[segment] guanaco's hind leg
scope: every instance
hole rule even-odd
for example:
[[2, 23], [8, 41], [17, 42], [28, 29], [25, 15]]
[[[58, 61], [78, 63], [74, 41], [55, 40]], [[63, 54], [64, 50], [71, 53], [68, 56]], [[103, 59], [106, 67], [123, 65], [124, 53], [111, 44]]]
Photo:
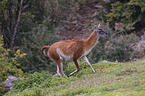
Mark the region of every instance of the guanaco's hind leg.
[[59, 68], [57, 64], [57, 73], [54, 75], [52, 76], [54, 77], [59, 75], [61, 78], [62, 76], [59, 72]]
[[84, 56], [84, 60], [88, 63], [94, 72], [96, 72], [92, 66], [92, 64], [91, 64], [86, 56]]
[[62, 64], [63, 60], [62, 58], [56, 51], [52, 50], [52, 51], [49, 50], [48, 54], [49, 58], [51, 58], [56, 64], [57, 62], [57, 73], [54, 75], [53, 74], [53, 78], [55, 76], [58, 76], [58, 74], [61, 78], [63, 74], [63, 76], [68, 78], [63, 72], [63, 62]]
[[58, 76], [62, 77], [62, 74], [63, 76], [69, 78], [64, 74], [63, 69], [63, 65], [60, 59], [59, 61], [57, 60], [59, 62], [55, 62], [57, 63], [57, 72], [54, 76], [53, 74], [53, 77], [60, 75]]

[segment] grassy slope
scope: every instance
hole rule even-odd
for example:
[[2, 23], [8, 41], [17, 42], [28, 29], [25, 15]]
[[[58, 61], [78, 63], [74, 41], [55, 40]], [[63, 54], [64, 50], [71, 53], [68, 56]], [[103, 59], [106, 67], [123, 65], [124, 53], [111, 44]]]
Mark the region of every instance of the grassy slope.
[[[87, 64], [82, 61], [79, 62], [82, 69], [77, 73], [69, 78], [63, 78], [57, 77], [51, 78], [50, 74], [46, 80], [47, 75], [41, 77], [45, 77], [45, 80], [39, 83], [34, 81], [30, 89], [30, 86], [20, 91], [21, 87], [17, 89], [11, 91], [6, 94], [6, 96], [10, 96], [8, 95], [15, 96], [74, 96], [72, 95], [79, 96], [144, 96], [145, 92], [145, 59], [139, 61], [124, 63], [112, 63], [114, 62], [106, 63], [100, 62], [96, 64], [93, 64], [93, 66], [97, 72], [98, 73], [93, 73], [91, 69]], [[70, 63], [66, 70], [65, 69], [65, 73], [69, 73], [75, 70], [74, 65]]]

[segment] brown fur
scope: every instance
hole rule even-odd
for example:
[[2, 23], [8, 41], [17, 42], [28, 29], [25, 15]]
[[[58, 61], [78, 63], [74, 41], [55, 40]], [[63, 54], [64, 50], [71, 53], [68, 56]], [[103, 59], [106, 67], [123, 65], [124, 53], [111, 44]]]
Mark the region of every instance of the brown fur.
[[[60, 74], [58, 75], [63, 74], [66, 78], [66, 76], [63, 72], [62, 67], [61, 69], [62, 60], [61, 56], [63, 56], [63, 55], [67, 57], [68, 56], [74, 63], [76, 67], [76, 71], [70, 74], [71, 75], [76, 72], [80, 70], [78, 69], [80, 69], [78, 64], [77, 59], [83, 56], [86, 56], [91, 50], [95, 45], [99, 37], [98, 38], [97, 34], [95, 29], [91, 35], [90, 35], [88, 39], [84, 40], [66, 40], [54, 43], [53, 45], [49, 46], [43, 46], [41, 50], [43, 55], [45, 56], [49, 55], [48, 56], [49, 58], [56, 62], [58, 67], [59, 67], [59, 73], [56, 75]], [[46, 55], [44, 52], [45, 49], [48, 49], [48, 54]], [[87, 52], [86, 54], [84, 53]], [[62, 54], [59, 53], [64, 53]]]
[[49, 49], [51, 47], [49, 46], [43, 46], [41, 49], [42, 54], [47, 57], [47, 55], [43, 52], [45, 49]]

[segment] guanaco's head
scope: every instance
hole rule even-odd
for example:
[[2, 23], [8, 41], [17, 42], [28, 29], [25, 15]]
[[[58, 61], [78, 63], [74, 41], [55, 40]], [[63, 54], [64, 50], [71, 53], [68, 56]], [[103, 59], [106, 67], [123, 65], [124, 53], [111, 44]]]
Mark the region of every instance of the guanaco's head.
[[97, 36], [98, 36], [101, 37], [99, 36], [103, 37], [109, 34], [106, 33], [108, 32], [106, 32], [100, 28], [100, 23], [97, 28], [95, 25], [95, 28]]

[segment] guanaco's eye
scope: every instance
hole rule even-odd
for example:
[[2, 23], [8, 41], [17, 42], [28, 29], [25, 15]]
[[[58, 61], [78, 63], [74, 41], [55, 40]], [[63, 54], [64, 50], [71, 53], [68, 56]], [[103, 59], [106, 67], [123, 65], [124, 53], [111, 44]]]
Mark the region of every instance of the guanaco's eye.
[[104, 30], [100, 29], [98, 29], [99, 31], [99, 35], [102, 36], [106, 36], [107, 34]]

